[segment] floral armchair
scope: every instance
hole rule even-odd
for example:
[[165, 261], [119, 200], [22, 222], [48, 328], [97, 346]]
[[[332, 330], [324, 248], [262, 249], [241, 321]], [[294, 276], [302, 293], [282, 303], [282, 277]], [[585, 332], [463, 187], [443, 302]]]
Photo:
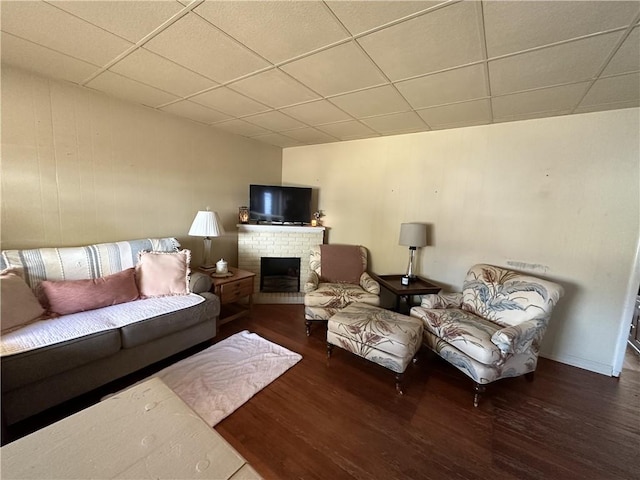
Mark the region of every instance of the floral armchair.
[[531, 380], [536, 368], [540, 344], [547, 327], [552, 310], [563, 293], [562, 287], [552, 282], [494, 266], [479, 264], [470, 269], [464, 282], [462, 293], [429, 295], [423, 296], [421, 305], [411, 309], [410, 315], [423, 320], [423, 343], [475, 381], [474, 407], [478, 405], [480, 395], [485, 389], [485, 385], [502, 378], [525, 375]]
[[379, 301], [380, 286], [367, 272], [368, 259], [367, 251], [363, 246], [343, 245], [323, 245], [312, 246], [310, 257], [310, 275], [304, 287], [305, 323], [307, 336], [310, 335], [312, 321], [326, 321], [337, 312], [355, 302], [378, 306]]

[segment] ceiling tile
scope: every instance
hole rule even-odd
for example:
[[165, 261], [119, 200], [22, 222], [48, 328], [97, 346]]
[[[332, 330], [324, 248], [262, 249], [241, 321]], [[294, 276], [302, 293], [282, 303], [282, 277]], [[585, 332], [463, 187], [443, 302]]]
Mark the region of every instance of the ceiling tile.
[[325, 96], [337, 94], [386, 83], [388, 82], [371, 61], [352, 41], [312, 55], [282, 66], [281, 69], [293, 76], [312, 89]]
[[135, 43], [162, 24], [185, 7], [176, 1], [118, 1], [115, 9], [112, 1], [66, 1], [50, 1], [49, 3], [108, 31]]
[[87, 87], [107, 93], [113, 96], [121, 98], [148, 106], [153, 107], [176, 100], [178, 97], [130, 79], [108, 71], [105, 71], [86, 84]]
[[568, 113], [574, 109], [584, 94], [590, 82], [581, 83], [549, 88], [520, 93], [497, 97], [492, 98], [493, 114], [496, 119], [518, 115], [529, 114], [541, 112], [564, 112]]
[[488, 93], [485, 74], [485, 68], [483, 64], [461, 68], [397, 83], [396, 86], [414, 108], [421, 108], [462, 101], [485, 97]]
[[338, 139], [318, 130], [314, 128], [307, 127], [299, 129], [287, 131], [285, 134], [286, 136], [291, 137], [301, 142], [311, 144], [315, 144], [333, 142], [337, 141]]
[[266, 72], [264, 72], [228, 85], [231, 88], [271, 107], [278, 108], [303, 102], [318, 98], [320, 97], [284, 73], [277, 69], [273, 69]]
[[281, 111], [309, 125], [317, 125], [351, 119], [348, 115], [337, 108], [326, 100], [322, 100], [285, 108]]
[[131, 43], [86, 22], [53, 6], [43, 2], [27, 1], [2, 2], [2, 31], [6, 32], [73, 57], [83, 60], [96, 65], [103, 65], [130, 47]]
[[318, 1], [296, 1], [240, 2], [236, 1], [226, 2], [204, 2], [193, 11], [205, 18], [256, 52], [272, 62], [277, 63], [347, 38], [347, 34], [322, 3]]
[[580, 105], [582, 107], [594, 105], [622, 102], [638, 102], [640, 95], [640, 72], [612, 77], [609, 77], [597, 80], [584, 98]]
[[434, 11], [419, 17], [360, 38], [358, 41], [372, 58], [393, 81], [403, 79], [477, 61], [483, 58], [481, 43], [482, 38], [479, 26], [481, 2], [465, 2], [454, 4]]
[[608, 103], [596, 105], [592, 105], [584, 106], [575, 109], [574, 113], [586, 113], [599, 111], [603, 111], [615, 109], [636, 108], [640, 106], [640, 102], [636, 99], [635, 101]]
[[320, 130], [342, 140], [377, 136], [377, 133], [361, 123], [357, 121], [346, 121], [337, 123], [329, 124], [317, 127]]
[[0, 56], [3, 65], [10, 65], [30, 71], [42, 76], [79, 83], [90, 76], [93, 72], [97, 71], [98, 67], [54, 51], [45, 47], [23, 40], [6, 33], [2, 33], [0, 42], [2, 50]]
[[424, 109], [417, 112], [432, 129], [461, 127], [466, 126], [483, 124], [487, 124], [491, 122], [491, 105], [488, 99], [467, 102]]
[[218, 82], [223, 83], [269, 66], [267, 62], [232, 40], [195, 14], [191, 13], [182, 18], [145, 44], [146, 48], [174, 61], [190, 69]]
[[620, 37], [621, 33], [613, 33], [594, 37], [496, 60], [489, 62], [491, 90], [494, 95], [498, 95], [535, 88], [587, 80], [594, 77]]
[[589, 34], [600, 32], [630, 24], [640, 9], [640, 4], [636, 1], [621, 2], [573, 1], [483, 1], [487, 48], [489, 57], [493, 57], [561, 41]]
[[384, 134], [405, 133], [428, 130], [428, 127], [416, 113], [412, 112], [407, 112], [363, 119], [362, 122], [366, 124], [377, 132]]
[[331, 98], [331, 102], [335, 104], [352, 115], [358, 118], [400, 112], [410, 110], [411, 108], [398, 92], [391, 85], [387, 85]]
[[603, 72], [603, 75], [607, 76], [612, 74], [632, 72], [640, 70], [640, 28], [636, 27], [630, 34], [618, 50]]
[[214, 124], [213, 127], [220, 129], [236, 134], [244, 136], [253, 136], [262, 134], [271, 133], [269, 131], [263, 128], [238, 119], [234, 119], [232, 120], [226, 121]]
[[200, 122], [210, 124], [216, 122], [227, 120], [231, 117], [224, 114], [192, 102], [185, 100], [162, 107], [161, 110], [191, 119]]
[[277, 133], [272, 133], [268, 134], [251, 137], [255, 140], [267, 143], [284, 148], [289, 147], [304, 145], [305, 144], [299, 141]]
[[149, 51], [139, 48], [109, 69], [112, 71], [179, 96], [186, 96], [215, 86], [217, 83]]
[[191, 101], [207, 106], [211, 107], [226, 114], [234, 116], [243, 116], [262, 112], [271, 109], [226, 87], [220, 87], [205, 93], [190, 98]]
[[438, 1], [416, 1], [418, 0], [406, 1], [397, 0], [389, 1], [342, 1], [330, 1], [326, 2], [331, 9], [352, 34], [355, 35], [402, 18], [412, 14], [435, 6], [444, 2]]
[[248, 122], [249, 122], [276, 132], [281, 131], [304, 127], [304, 124], [278, 111], [273, 111], [250, 116], [243, 119]]

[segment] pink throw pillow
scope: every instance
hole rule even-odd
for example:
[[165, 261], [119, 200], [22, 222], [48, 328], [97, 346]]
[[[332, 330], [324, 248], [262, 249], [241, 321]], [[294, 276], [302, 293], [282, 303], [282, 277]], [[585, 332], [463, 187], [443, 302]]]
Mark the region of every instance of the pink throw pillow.
[[49, 303], [51, 312], [62, 315], [95, 309], [132, 301], [139, 298], [139, 293], [136, 285], [134, 268], [130, 268], [114, 274], [94, 279], [61, 281], [42, 281], [41, 286]]
[[139, 252], [138, 257], [138, 263], [136, 269], [138, 284], [141, 296], [145, 298], [175, 295], [186, 295], [190, 293], [189, 286], [189, 278], [190, 250], [182, 250], [177, 252], [143, 251]]
[[37, 319], [45, 313], [45, 309], [41, 305], [35, 296], [33, 292], [26, 283], [16, 268], [3, 270], [0, 274], [0, 290], [1, 306], [0, 310], [1, 330], [3, 333], [17, 328]]

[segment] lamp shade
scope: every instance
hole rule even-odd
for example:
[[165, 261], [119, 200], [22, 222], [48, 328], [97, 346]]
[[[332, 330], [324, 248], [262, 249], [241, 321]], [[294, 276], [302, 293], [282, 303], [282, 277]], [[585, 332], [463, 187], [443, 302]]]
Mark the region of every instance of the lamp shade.
[[192, 236], [209, 237], [215, 237], [223, 235], [225, 232], [219, 219], [217, 212], [209, 211], [198, 211], [189, 231], [188, 235]]
[[426, 224], [418, 223], [402, 223], [400, 232], [399, 245], [414, 247], [422, 247], [427, 245], [427, 228]]

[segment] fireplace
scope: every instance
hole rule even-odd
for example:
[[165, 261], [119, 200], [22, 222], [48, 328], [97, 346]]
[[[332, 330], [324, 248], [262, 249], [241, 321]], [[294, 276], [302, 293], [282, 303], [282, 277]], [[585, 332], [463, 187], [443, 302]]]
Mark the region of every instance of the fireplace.
[[270, 293], [277, 292], [299, 292], [300, 288], [300, 258], [296, 257], [261, 257], [260, 262], [260, 292]]

